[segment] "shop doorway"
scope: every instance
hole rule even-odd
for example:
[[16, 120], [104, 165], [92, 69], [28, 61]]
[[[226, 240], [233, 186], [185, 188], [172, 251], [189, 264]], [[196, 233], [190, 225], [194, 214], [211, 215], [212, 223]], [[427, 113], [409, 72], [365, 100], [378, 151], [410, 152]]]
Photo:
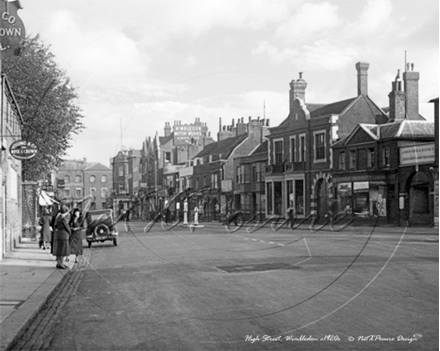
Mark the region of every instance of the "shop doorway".
[[409, 196], [408, 198], [408, 202], [409, 221], [410, 225], [427, 225], [431, 224], [432, 213], [430, 209], [429, 192], [429, 179], [424, 173], [420, 172], [416, 172], [410, 180], [409, 185], [408, 192]]

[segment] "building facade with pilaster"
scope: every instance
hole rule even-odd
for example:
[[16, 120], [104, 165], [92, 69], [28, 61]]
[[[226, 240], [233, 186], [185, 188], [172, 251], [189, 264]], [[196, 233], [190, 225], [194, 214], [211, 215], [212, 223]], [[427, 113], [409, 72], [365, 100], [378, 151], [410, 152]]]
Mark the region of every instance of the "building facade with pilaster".
[[0, 244], [2, 252], [1, 258], [15, 246], [19, 241], [22, 234], [22, 170], [21, 161], [13, 157], [10, 152], [10, 147], [12, 143], [21, 139], [21, 134], [23, 123], [21, 112], [13, 93], [12, 88], [8, 80], [6, 75], [1, 73], [1, 129], [0, 172], [1, 185], [0, 200]]
[[418, 87], [419, 73], [414, 71], [411, 64], [403, 74], [403, 82], [399, 72], [389, 94], [389, 109], [388, 122], [383, 124], [360, 124], [345, 138], [336, 143], [333, 147], [334, 166], [333, 179], [337, 211], [347, 211], [359, 217], [369, 217], [375, 223], [385, 222], [391, 224], [404, 226], [409, 225], [435, 225], [435, 171], [436, 161], [434, 123], [426, 121], [418, 112]]
[[266, 201], [266, 215], [278, 215], [285, 216], [288, 208], [295, 208], [297, 216], [301, 218], [316, 212], [321, 218], [329, 211], [334, 192], [332, 179], [333, 161], [331, 146], [338, 140], [345, 137], [360, 123], [383, 123], [387, 121], [387, 117], [384, 111], [375, 104], [368, 96], [368, 63], [360, 62], [355, 65], [357, 72], [357, 96], [344, 100], [326, 104], [306, 103], [306, 93], [307, 83], [302, 77], [301, 72], [299, 79], [290, 82], [290, 111], [288, 117], [278, 126], [270, 129], [268, 152], [268, 164], [265, 171]]

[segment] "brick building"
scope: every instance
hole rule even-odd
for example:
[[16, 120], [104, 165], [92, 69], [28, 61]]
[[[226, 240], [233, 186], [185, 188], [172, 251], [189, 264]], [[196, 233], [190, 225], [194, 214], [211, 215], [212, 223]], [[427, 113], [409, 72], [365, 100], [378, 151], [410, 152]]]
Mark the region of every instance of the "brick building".
[[258, 146], [262, 143], [263, 139], [268, 133], [269, 120], [252, 119], [249, 117], [248, 123], [244, 123], [244, 118], [239, 119], [235, 126], [234, 122], [229, 126], [220, 126], [220, 130], [218, 136], [219, 141], [208, 145], [199, 153], [193, 158], [192, 187], [195, 191], [204, 188], [211, 188], [208, 196], [196, 198], [192, 207], [196, 206], [203, 211], [206, 219], [211, 219], [215, 220], [219, 219], [220, 215], [225, 213], [232, 208], [236, 209], [241, 206], [241, 196], [233, 197], [234, 188], [235, 166], [234, 159], [243, 156], [248, 156]]
[[202, 121], [197, 117], [193, 123], [184, 124], [180, 121], [174, 121], [173, 127], [169, 122], [165, 122], [164, 131], [164, 136], [159, 136], [158, 132], [154, 138], [147, 138], [142, 145], [139, 167], [140, 171], [140, 191], [142, 195], [140, 198], [140, 212], [148, 218], [151, 218], [151, 212], [162, 209], [173, 194], [183, 187], [187, 187], [190, 182], [190, 178], [180, 177], [180, 170], [184, 168], [192, 170], [191, 164], [191, 159], [207, 145], [213, 142], [206, 123]]
[[77, 203], [89, 195], [93, 195], [94, 199], [91, 204], [90, 210], [107, 208], [111, 207], [110, 195], [113, 183], [112, 180], [112, 170], [108, 167], [99, 163], [88, 162], [84, 159], [82, 160], [66, 160], [57, 170], [55, 175], [57, 187], [57, 197], [60, 201]]
[[357, 96], [352, 98], [327, 104], [306, 103], [306, 90], [307, 84], [300, 73], [299, 79], [290, 83], [290, 111], [288, 117], [278, 126], [270, 129], [268, 152], [268, 164], [265, 171], [266, 193], [266, 214], [271, 215], [285, 215], [288, 207], [294, 206], [299, 218], [316, 212], [320, 215], [324, 215], [329, 209], [328, 199], [333, 193], [332, 175], [333, 163], [331, 147], [336, 141], [347, 136], [360, 123], [383, 123], [387, 121], [387, 115], [368, 96], [368, 63], [358, 62], [356, 66], [357, 74]]
[[238, 157], [234, 159], [234, 167], [235, 171], [234, 178], [235, 182], [234, 186], [235, 208], [243, 211], [247, 220], [248, 220], [256, 216], [260, 221], [264, 218], [266, 210], [265, 180], [264, 173], [268, 158], [268, 141], [264, 140], [248, 156]]
[[384, 124], [360, 124], [347, 136], [333, 146], [334, 170], [333, 174], [334, 196], [338, 211], [347, 210], [357, 215], [383, 219], [390, 223], [404, 225], [429, 225], [434, 223], [434, 183], [433, 174], [430, 170], [435, 164], [435, 147], [434, 124], [426, 121], [418, 113], [418, 101], [411, 97], [418, 97], [418, 72], [408, 71], [403, 74], [406, 91], [402, 91], [402, 82], [399, 77], [392, 85], [390, 95], [389, 122]]
[[129, 200], [128, 193], [128, 159], [126, 151], [119, 151], [117, 155], [110, 159], [112, 174], [113, 187], [111, 195], [112, 197], [112, 207], [116, 214], [120, 214], [122, 209], [127, 209]]

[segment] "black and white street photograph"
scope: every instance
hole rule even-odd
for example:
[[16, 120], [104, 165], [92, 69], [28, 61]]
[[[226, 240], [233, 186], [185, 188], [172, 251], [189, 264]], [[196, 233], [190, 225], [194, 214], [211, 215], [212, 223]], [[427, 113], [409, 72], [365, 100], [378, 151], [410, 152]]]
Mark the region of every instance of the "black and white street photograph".
[[1, 74], [0, 171], [0, 351], [338, 351], [439, 351], [439, 2], [435, 0], [43, 0], [0, 0], [0, 70]]

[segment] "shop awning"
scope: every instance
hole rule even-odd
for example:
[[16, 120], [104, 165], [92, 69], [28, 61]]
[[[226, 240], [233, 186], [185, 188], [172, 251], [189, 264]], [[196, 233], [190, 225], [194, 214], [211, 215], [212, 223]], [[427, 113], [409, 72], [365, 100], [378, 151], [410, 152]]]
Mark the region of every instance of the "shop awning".
[[39, 205], [42, 206], [50, 206], [54, 204], [54, 203], [58, 203], [55, 199], [51, 198], [45, 191], [41, 190], [38, 200]]

